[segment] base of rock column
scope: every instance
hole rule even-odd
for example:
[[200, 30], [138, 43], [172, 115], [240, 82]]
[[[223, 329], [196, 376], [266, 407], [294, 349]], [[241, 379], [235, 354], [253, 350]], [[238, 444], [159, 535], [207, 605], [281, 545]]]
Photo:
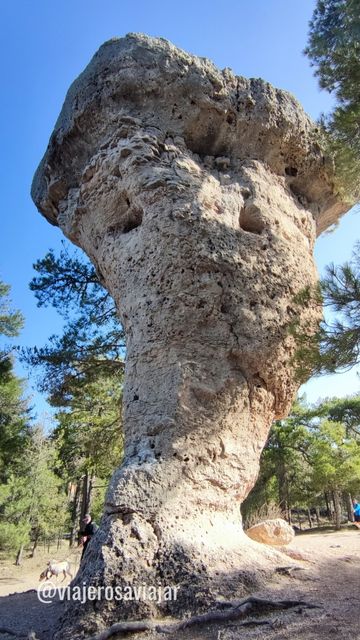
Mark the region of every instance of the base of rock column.
[[102, 544], [89, 546], [86, 556], [87, 562], [79, 572], [71, 587], [73, 591], [91, 588], [99, 597], [85, 602], [73, 601], [67, 606], [59, 629], [54, 636], [55, 640], [78, 640], [89, 637], [117, 622], [124, 621], [152, 619], [160, 620], [181, 619], [216, 608], [218, 602], [238, 599], [255, 592], [263, 587], [274, 574], [276, 567], [284, 563], [284, 556], [272, 547], [254, 542], [242, 530], [240, 526], [225, 523], [215, 516], [212, 528], [202, 539], [190, 541], [172, 540], [167, 535], [162, 539], [156, 525], [145, 520], [137, 514], [115, 514], [106, 518], [102, 525]]

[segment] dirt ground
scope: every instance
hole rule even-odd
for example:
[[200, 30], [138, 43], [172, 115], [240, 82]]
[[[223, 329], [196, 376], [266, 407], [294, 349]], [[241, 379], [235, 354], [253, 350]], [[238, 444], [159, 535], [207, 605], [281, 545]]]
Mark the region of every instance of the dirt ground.
[[[65, 541], [59, 549], [56, 545], [47, 549], [40, 547], [34, 558], [30, 558], [25, 555], [21, 566], [16, 566], [12, 560], [0, 560], [0, 640], [8, 640], [15, 638], [27, 638], [29, 631], [34, 630], [37, 638], [44, 640], [49, 640], [52, 636], [52, 627], [56, 628], [56, 624], [62, 609], [62, 604], [58, 602], [44, 604], [39, 601], [36, 590], [39, 584], [39, 576], [45, 568], [48, 560], [55, 559], [59, 561], [68, 560], [71, 565], [71, 570], [75, 576], [79, 565], [81, 549], [71, 550]], [[62, 577], [58, 577], [57, 582], [64, 585], [70, 584], [70, 577], [61, 583]], [[2, 632], [5, 628], [16, 634], [15, 636]]]
[[[299, 606], [287, 611], [263, 614], [249, 619], [251, 626], [241, 626], [239, 621], [195, 627], [170, 636], [149, 632], [127, 637], [145, 640], [162, 640], [166, 637], [176, 640], [246, 640], [329, 640], [360, 640], [360, 531], [354, 527], [347, 527], [338, 532], [315, 530], [297, 535], [289, 548], [300, 551], [308, 560], [295, 561], [284, 555], [283, 571], [262, 591], [253, 595], [275, 600], [286, 599], [299, 599], [317, 605], [314, 610]], [[0, 640], [9, 640], [14, 637], [23, 638], [33, 629], [40, 640], [50, 640], [62, 608], [61, 603], [41, 604], [36, 593], [40, 574], [49, 558], [43, 551], [36, 559], [25, 559], [22, 567], [16, 567], [9, 562], [0, 562], [0, 627], [13, 631], [12, 635], [0, 631]], [[51, 557], [61, 560], [68, 558], [77, 569], [78, 554], [68, 554], [68, 547], [63, 547], [57, 554], [53, 551]], [[296, 566], [301, 567], [288, 573], [286, 567]]]

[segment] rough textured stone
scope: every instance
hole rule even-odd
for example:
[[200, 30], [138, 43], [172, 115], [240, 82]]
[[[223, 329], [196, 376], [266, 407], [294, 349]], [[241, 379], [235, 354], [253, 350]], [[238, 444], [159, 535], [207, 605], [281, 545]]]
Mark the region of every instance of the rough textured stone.
[[279, 546], [290, 544], [293, 540], [295, 536], [293, 528], [284, 520], [280, 518], [263, 521], [247, 529], [246, 533], [251, 539], [264, 544]]
[[[112, 477], [100, 530], [87, 551], [87, 564], [77, 579], [95, 584], [181, 584], [179, 599], [170, 606], [171, 613], [200, 609], [215, 593], [234, 595], [234, 585], [246, 584], [272, 553], [260, 548], [242, 532], [240, 505], [255, 482], [260, 454], [272, 420], [286, 415], [297, 387], [291, 364], [295, 346], [288, 327], [300, 312], [302, 322], [317, 320], [317, 312], [309, 303], [300, 311], [293, 298], [317, 279], [312, 253], [316, 233], [328, 227], [346, 209], [333, 192], [331, 168], [314, 139], [314, 126], [293, 97], [263, 81], [236, 77], [228, 68], [220, 72], [210, 61], [189, 55], [164, 40], [132, 34], [104, 44], [69, 90], [47, 150], [33, 181], [32, 196], [40, 211], [87, 253], [116, 303], [127, 337], [126, 376], [124, 397], [125, 461]], [[122, 616], [152, 615], [168, 610], [170, 605], [131, 601], [119, 603]], [[115, 604], [97, 604], [97, 621], [110, 622], [119, 617]], [[91, 626], [90, 606], [73, 604], [72, 616]]]

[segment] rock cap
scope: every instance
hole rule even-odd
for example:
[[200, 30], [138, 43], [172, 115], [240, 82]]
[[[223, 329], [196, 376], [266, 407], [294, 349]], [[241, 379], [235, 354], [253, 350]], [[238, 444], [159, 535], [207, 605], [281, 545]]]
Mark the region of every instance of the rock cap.
[[350, 207], [342, 202], [333, 185], [334, 167], [325, 157], [316, 139], [317, 128], [290, 93], [276, 88], [261, 79], [247, 79], [236, 75], [229, 69], [220, 70], [208, 59], [188, 54], [164, 39], [130, 33], [124, 37], [110, 40], [103, 44], [85, 69], [70, 87], [45, 154], [36, 172], [32, 186], [32, 197], [39, 210], [51, 223], [56, 225], [60, 201], [68, 196], [70, 190], [79, 186], [84, 169], [93, 155], [117, 133], [126, 119], [183, 141], [191, 152], [203, 158], [209, 156], [220, 159], [215, 165], [221, 170], [221, 161], [226, 161], [230, 167], [235, 168], [248, 159], [260, 160], [283, 179], [296, 197], [313, 212], [319, 233], [334, 222]]

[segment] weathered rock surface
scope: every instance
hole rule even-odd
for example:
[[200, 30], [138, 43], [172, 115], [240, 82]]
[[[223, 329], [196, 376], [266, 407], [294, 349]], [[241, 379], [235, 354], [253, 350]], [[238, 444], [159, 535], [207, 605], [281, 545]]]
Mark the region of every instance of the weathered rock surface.
[[295, 536], [293, 528], [284, 520], [280, 518], [268, 520], [259, 523], [247, 529], [246, 534], [253, 540], [265, 544], [279, 546], [290, 544], [293, 540]]
[[346, 208], [333, 193], [331, 170], [314, 138], [314, 126], [293, 97], [263, 81], [237, 77], [228, 69], [220, 71], [210, 61], [183, 53], [165, 40], [132, 35], [105, 43], [69, 90], [47, 150], [34, 179], [32, 195], [40, 211], [87, 253], [114, 299], [127, 335], [126, 378], [124, 394], [125, 461], [112, 477], [101, 527], [87, 551], [87, 563], [77, 581], [95, 584], [180, 584], [177, 603], [128, 602], [96, 604], [97, 623], [92, 621], [93, 604], [73, 606], [72, 616], [90, 627], [122, 617], [201, 609], [216, 593], [234, 595], [234, 583], [240, 590], [274, 552], [260, 548], [241, 531], [240, 505], [255, 482], [260, 454], [273, 419], [286, 415], [297, 387], [291, 364], [295, 346], [288, 327], [293, 320], [317, 321], [318, 311], [309, 303], [300, 310], [294, 296], [318, 279], [312, 255], [316, 233], [328, 227]]

